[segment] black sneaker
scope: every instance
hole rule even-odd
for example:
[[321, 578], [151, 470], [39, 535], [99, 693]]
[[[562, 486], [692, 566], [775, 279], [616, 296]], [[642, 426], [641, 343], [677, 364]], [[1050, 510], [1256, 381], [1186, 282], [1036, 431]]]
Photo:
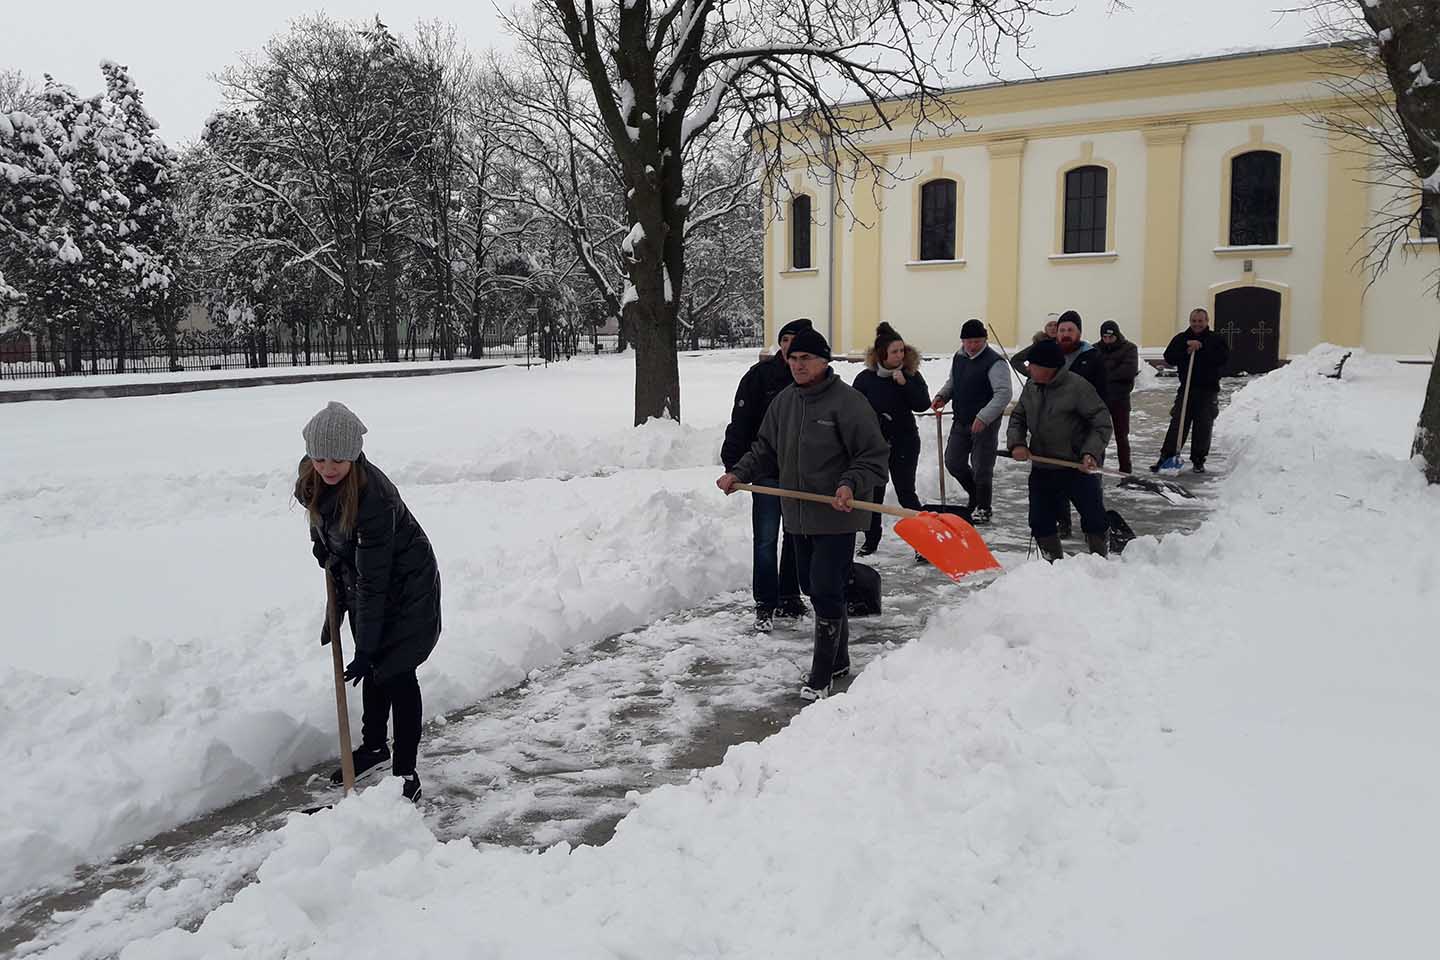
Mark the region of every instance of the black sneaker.
[[762, 605], [757, 605], [755, 609], [755, 617], [753, 629], [759, 632], [770, 632], [773, 628], [773, 612], [772, 608]]
[[914, 561], [916, 564], [929, 563], [928, 559], [924, 555], [917, 551], [914, 556]]
[[799, 619], [805, 617], [810, 611], [802, 599], [792, 597], [783, 599], [779, 608], [774, 611], [773, 617], [785, 619]]
[[857, 556], [868, 556], [877, 552], [878, 548], [878, 542], [873, 542], [865, 541], [857, 551]]
[[972, 512], [970, 521], [974, 526], [990, 524], [992, 517], [991, 509], [987, 507], [977, 507]]
[[403, 778], [402, 789], [402, 796], [407, 800], [413, 803], [419, 803], [422, 795], [422, 790], [420, 781], [417, 774], [412, 774]]
[[1150, 466], [1150, 472], [1155, 473], [1159, 473], [1161, 469], [1164, 462], [1165, 461], [1161, 460]]
[[832, 681], [835, 680], [843, 679], [850, 676], [851, 672], [851, 667], [848, 664], [835, 670], [832, 674]]
[[829, 684], [820, 689], [810, 687], [807, 683], [801, 687], [799, 692], [801, 699], [812, 702], [818, 700], [826, 698], [831, 693], [831, 688]]
[[[392, 759], [388, 745], [370, 746], [363, 745], [351, 752], [356, 781], [369, 774], [377, 772]], [[343, 784], [343, 769], [336, 769], [331, 776], [332, 784], [339, 785]]]
[[1192, 463], [1192, 472], [1199, 474], [1204, 474], [1207, 472], [1203, 463], [1199, 462]]

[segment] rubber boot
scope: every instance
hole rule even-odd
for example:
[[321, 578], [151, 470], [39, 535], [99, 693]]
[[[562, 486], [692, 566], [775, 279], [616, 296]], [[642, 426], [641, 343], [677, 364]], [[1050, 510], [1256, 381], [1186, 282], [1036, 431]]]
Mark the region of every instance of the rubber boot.
[[1036, 537], [1036, 543], [1042, 556], [1046, 561], [1051, 563], [1063, 558], [1064, 552], [1060, 537], [1058, 536]]
[[1108, 532], [1099, 534], [1087, 533], [1085, 536], [1087, 545], [1091, 554], [1098, 555], [1104, 558], [1108, 556], [1109, 539]]
[[848, 615], [840, 621], [840, 628], [832, 671], [832, 679], [841, 679], [850, 675], [850, 658], [848, 648], [849, 632]]
[[828, 695], [833, 673], [839, 643], [846, 619], [827, 619], [816, 616], [814, 631], [814, 646], [811, 669], [801, 695], [807, 689], [818, 692], [821, 696]]

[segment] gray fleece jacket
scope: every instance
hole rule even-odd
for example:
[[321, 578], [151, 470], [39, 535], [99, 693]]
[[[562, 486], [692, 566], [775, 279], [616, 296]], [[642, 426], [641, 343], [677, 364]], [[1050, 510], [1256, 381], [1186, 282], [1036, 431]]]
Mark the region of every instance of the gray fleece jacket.
[[[829, 369], [824, 379], [806, 387], [791, 385], [777, 394], [767, 410], [758, 435], [750, 449], [730, 471], [743, 482], [752, 482], [757, 477], [779, 477], [778, 487], [833, 496], [839, 486], [846, 485], [861, 498], [888, 480], [889, 449], [875, 412], [868, 400]], [[869, 528], [871, 514], [864, 511], [841, 512], [826, 504], [782, 498], [783, 525], [788, 533], [803, 535], [858, 533]]]
[[[1077, 374], [1061, 369], [1049, 384], [1042, 385], [1033, 380], [1028, 381], [1008, 420], [1007, 449], [1012, 452], [1018, 446], [1025, 446], [1034, 454], [1077, 462], [1088, 452], [1100, 464], [1113, 431], [1113, 423], [1107, 408], [1089, 382]], [[1035, 463], [1034, 469], [1069, 469]]]

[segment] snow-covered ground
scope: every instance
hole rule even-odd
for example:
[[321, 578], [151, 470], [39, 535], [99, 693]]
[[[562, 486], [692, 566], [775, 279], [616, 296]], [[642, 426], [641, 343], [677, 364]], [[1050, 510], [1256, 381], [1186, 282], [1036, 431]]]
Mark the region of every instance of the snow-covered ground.
[[[533, 852], [437, 840], [385, 784], [316, 817], [291, 820], [250, 886], [191, 933], [175, 931], [127, 948], [123, 957], [280, 956], [805, 956], [1144, 957], [1421, 955], [1428, 941], [1427, 868], [1440, 852], [1440, 776], [1433, 771], [1440, 703], [1430, 681], [1440, 661], [1426, 617], [1440, 589], [1440, 498], [1403, 459], [1426, 370], [1356, 355], [1339, 382], [1318, 376], [1334, 359], [1320, 352], [1242, 390], [1218, 427], [1234, 450], [1220, 511], [1192, 535], [1136, 541], [1120, 562], [1023, 563], [964, 602], [937, 609], [919, 642], [881, 657], [842, 696], [808, 708], [778, 736], [733, 748], [722, 766], [643, 796], [606, 846]], [[331, 396], [350, 402], [372, 427], [367, 449], [396, 479], [436, 542], [447, 581], [446, 637], [424, 676], [428, 713], [470, 701], [578, 644], [746, 582], [747, 505], [713, 494], [715, 448], [745, 354], [686, 362], [686, 424], [626, 429], [627, 368], [614, 358], [424, 382], [347, 383], [179, 397], [0, 408], [0, 443], [19, 454], [0, 491], [0, 588], [22, 644], [5, 644], [0, 745], [25, 774], [1, 789], [9, 816], [0, 836], [0, 891], [15, 891], [322, 759], [331, 749], [328, 665], [316, 646], [318, 577], [304, 549], [303, 520], [284, 501], [304, 416]]]

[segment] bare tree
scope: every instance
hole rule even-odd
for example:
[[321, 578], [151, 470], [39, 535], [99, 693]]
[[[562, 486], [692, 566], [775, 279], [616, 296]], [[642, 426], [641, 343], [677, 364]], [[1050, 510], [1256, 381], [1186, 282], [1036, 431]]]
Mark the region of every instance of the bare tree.
[[0, 69], [0, 114], [8, 114], [16, 111], [29, 113], [34, 111], [40, 104], [40, 89], [31, 79], [18, 69]]
[[[1440, 4], [1433, 0], [1313, 0], [1306, 9], [1320, 18], [1322, 34], [1338, 43], [1343, 62], [1327, 82], [1345, 100], [1345, 108], [1325, 114], [1322, 124], [1362, 144], [1377, 185], [1385, 187], [1391, 199], [1379, 212], [1364, 241], [1364, 261], [1374, 279], [1386, 271], [1396, 250], [1424, 223], [1431, 232], [1440, 224]], [[1429, 483], [1440, 483], [1440, 363], [1433, 362], [1411, 452], [1422, 459]], [[1430, 278], [1433, 293], [1440, 297], [1439, 269]]]
[[586, 80], [605, 141], [618, 162], [627, 227], [622, 308], [632, 321], [636, 351], [635, 422], [662, 415], [679, 419], [681, 410], [677, 350], [677, 320], [687, 279], [686, 226], [695, 209], [686, 174], [706, 133], [717, 124], [765, 131], [759, 142], [770, 175], [798, 157], [847, 176], [861, 168], [883, 181], [892, 175], [864, 153], [865, 137], [902, 119], [919, 129], [950, 124], [955, 119], [943, 94], [943, 73], [960, 47], [993, 69], [1003, 45], [1024, 46], [1029, 16], [1045, 12], [1051, 0], [919, 0], [909, 5], [883, 0], [602, 0], [539, 0], [534, 21], [511, 20], [510, 26], [529, 50], [559, 51]]

